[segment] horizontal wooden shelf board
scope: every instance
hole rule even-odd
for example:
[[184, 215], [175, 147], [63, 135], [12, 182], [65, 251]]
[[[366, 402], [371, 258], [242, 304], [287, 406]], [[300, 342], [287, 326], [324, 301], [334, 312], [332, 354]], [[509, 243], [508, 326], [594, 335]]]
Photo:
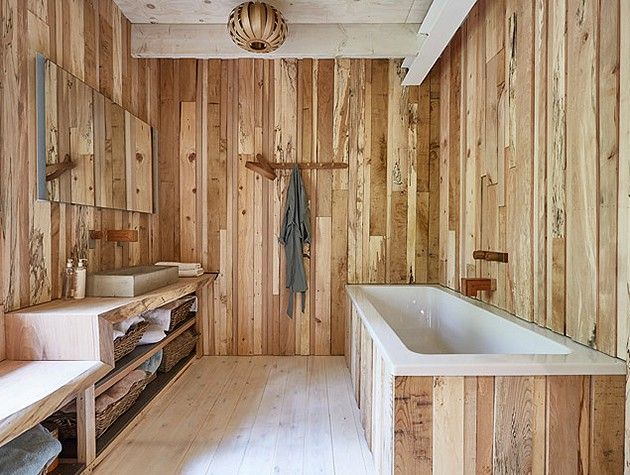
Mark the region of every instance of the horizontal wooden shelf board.
[[75, 463], [60, 463], [58, 466], [50, 475], [77, 475], [82, 473], [85, 469], [85, 464]]
[[104, 318], [112, 323], [117, 323], [130, 317], [159, 307], [196, 291], [216, 278], [216, 274], [205, 274], [199, 277], [189, 278], [181, 278], [175, 283], [136, 297], [115, 298], [109, 297], [89, 297], [79, 300], [56, 300], [43, 304], [26, 308], [6, 314], [6, 319], [14, 315], [60, 315], [64, 316], [73, 315], [98, 316]]
[[58, 409], [80, 391], [93, 384], [112, 368], [99, 361], [32, 361], [26, 362], [6, 360], [0, 363], [0, 445], [18, 436]]
[[131, 408], [119, 417], [97, 440], [97, 456], [103, 453], [116, 439], [143, 411], [149, 403], [153, 400], [172, 382], [185, 370], [195, 357], [194, 350], [189, 356], [184, 358], [174, 367], [167, 373], [158, 373], [156, 379], [150, 383], [140, 395], [138, 399]]
[[194, 326], [197, 318], [193, 316], [184, 322], [173, 331], [168, 334], [166, 338], [161, 341], [154, 344], [144, 345], [137, 346], [132, 352], [116, 362], [116, 367], [108, 374], [96, 384], [95, 392], [96, 396], [101, 394], [121, 380], [132, 371], [133, 371], [180, 335]]

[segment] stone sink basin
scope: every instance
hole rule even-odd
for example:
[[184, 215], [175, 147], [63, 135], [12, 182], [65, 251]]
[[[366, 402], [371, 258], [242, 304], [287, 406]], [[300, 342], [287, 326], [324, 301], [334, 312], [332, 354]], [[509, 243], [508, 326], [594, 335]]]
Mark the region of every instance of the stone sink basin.
[[178, 268], [173, 266], [137, 266], [99, 272], [88, 274], [86, 292], [87, 296], [102, 297], [135, 297], [167, 285], [177, 282], [178, 278]]

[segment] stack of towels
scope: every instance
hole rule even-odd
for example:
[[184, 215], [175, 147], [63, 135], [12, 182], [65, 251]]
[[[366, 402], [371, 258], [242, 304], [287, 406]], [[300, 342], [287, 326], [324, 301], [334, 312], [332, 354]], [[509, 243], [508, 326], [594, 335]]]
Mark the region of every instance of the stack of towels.
[[171, 262], [157, 262], [156, 265], [161, 266], [174, 266], [178, 267], [179, 271], [179, 277], [195, 277], [203, 275], [204, 270], [201, 263], [193, 263]]

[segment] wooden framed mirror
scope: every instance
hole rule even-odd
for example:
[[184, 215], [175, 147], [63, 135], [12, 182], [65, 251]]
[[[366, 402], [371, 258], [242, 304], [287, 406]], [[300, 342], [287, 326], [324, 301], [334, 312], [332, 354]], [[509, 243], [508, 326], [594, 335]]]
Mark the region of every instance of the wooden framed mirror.
[[155, 189], [157, 160], [157, 131], [146, 123], [43, 56], [38, 54], [36, 67], [38, 143], [37, 152], [38, 198], [44, 200], [149, 213], [156, 212], [155, 198], [157, 194]]

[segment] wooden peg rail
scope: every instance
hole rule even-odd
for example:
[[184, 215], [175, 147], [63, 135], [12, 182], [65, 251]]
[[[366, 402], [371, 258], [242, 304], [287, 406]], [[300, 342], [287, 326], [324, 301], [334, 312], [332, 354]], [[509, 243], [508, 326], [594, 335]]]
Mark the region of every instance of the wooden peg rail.
[[348, 163], [336, 162], [313, 162], [297, 163], [287, 162], [275, 163], [267, 161], [261, 154], [256, 155], [257, 161], [247, 161], [245, 167], [273, 181], [277, 176], [275, 170], [288, 170], [292, 169], [297, 165], [299, 169], [323, 170], [328, 169], [344, 169], [348, 167]]
[[[319, 162], [309, 162], [307, 163], [297, 163], [299, 169], [344, 169], [348, 167], [348, 163], [334, 162], [327, 163]], [[293, 169], [296, 163], [269, 163], [273, 169]]]

